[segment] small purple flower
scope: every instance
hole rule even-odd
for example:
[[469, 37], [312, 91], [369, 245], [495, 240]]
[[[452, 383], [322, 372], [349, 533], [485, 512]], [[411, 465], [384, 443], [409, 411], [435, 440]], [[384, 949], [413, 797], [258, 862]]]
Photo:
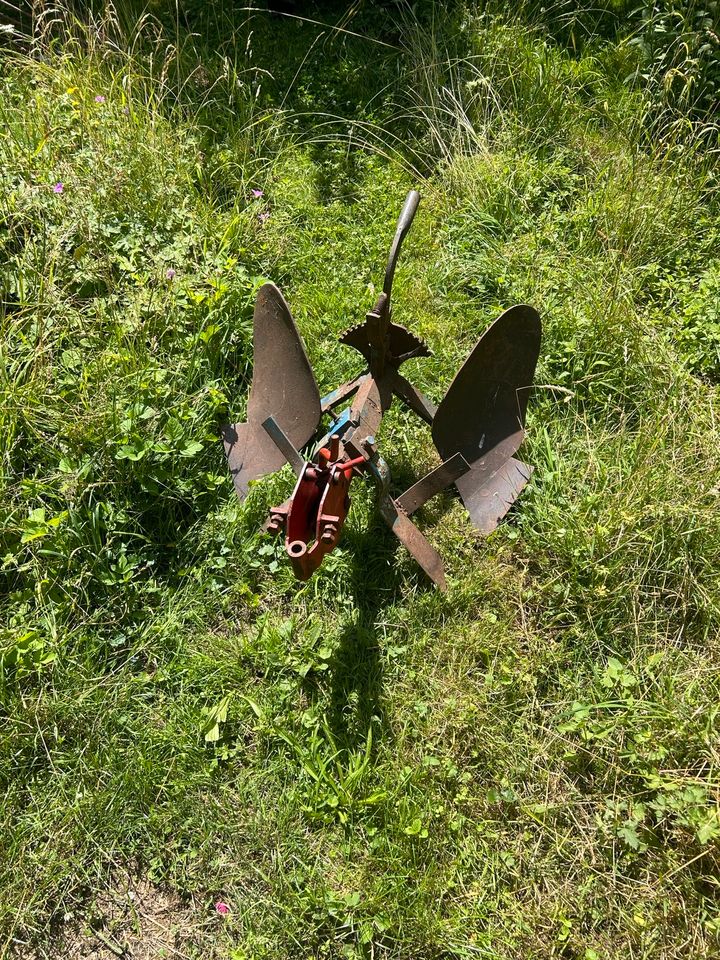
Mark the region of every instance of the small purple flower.
[[270, 217], [270, 213], [267, 211], [263, 211], [257, 214], [258, 221], [262, 224], [265, 224]]
[[126, 107], [123, 107], [123, 114], [127, 116], [130, 112], [130, 110], [128, 106], [124, 106]]
[[64, 187], [64, 186], [63, 182], [58, 182], [54, 184], [53, 188], [53, 192], [57, 194], [59, 194], [63, 193]]
[[257, 199], [261, 198], [265, 195], [264, 194], [263, 190], [254, 188], [251, 191], [253, 198]]
[[167, 269], [166, 273], [166, 277], [169, 281], [174, 279], [176, 275], [176, 270], [171, 267]]
[[104, 95], [99, 95], [95, 96], [95, 102], [100, 104], [105, 103], [105, 99], [106, 99]]
[[218, 901], [215, 905], [216, 912], [222, 915], [226, 915], [230, 913], [230, 909], [228, 905], [222, 901]]

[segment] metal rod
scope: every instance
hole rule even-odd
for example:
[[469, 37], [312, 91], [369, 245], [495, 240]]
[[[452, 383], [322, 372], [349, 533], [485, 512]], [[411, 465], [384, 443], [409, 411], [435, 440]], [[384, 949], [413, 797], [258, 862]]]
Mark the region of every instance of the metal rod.
[[399, 217], [394, 238], [389, 255], [385, 276], [383, 290], [389, 301], [397, 262], [403, 240], [411, 225], [420, 201], [419, 191], [411, 190], [408, 195]]

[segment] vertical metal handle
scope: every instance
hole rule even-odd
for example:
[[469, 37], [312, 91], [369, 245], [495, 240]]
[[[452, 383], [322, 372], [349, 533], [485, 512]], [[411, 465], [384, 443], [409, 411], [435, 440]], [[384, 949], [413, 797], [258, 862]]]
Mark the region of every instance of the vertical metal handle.
[[383, 290], [389, 301], [397, 262], [403, 240], [412, 223], [420, 201], [419, 191], [411, 190], [406, 199], [399, 217], [394, 238], [390, 251], [385, 276]]

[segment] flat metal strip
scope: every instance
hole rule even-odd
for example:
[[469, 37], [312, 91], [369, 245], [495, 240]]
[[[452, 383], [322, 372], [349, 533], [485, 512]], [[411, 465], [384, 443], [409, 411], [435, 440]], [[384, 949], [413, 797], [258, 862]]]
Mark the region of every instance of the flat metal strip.
[[294, 446], [291, 441], [279, 425], [272, 415], [263, 421], [262, 425], [265, 430], [292, 468], [295, 474], [299, 477], [303, 474], [306, 462], [299, 452]]
[[457, 453], [423, 477], [397, 499], [398, 506], [409, 516], [413, 514], [422, 505], [469, 471], [470, 467], [462, 454]]
[[364, 373], [338, 387], [334, 390], [321, 398], [320, 403], [322, 413], [327, 413], [334, 407], [338, 405], [359, 389], [368, 374]]
[[438, 409], [436, 405], [396, 370], [391, 373], [390, 384], [393, 392], [427, 423], [431, 424]]
[[408, 517], [399, 509], [397, 504], [388, 494], [381, 498], [379, 506], [382, 517], [395, 535], [408, 550], [427, 575], [438, 587], [442, 592], [446, 592], [447, 588], [442, 559], [440, 555]]

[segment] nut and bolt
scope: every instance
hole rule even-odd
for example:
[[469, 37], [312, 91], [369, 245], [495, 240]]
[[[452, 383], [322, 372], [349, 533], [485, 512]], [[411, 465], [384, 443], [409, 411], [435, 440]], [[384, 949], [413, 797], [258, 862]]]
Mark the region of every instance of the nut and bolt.
[[337, 525], [332, 523], [327, 523], [324, 527], [321, 536], [321, 542], [328, 544], [334, 542], [337, 534]]
[[369, 435], [362, 441], [362, 445], [371, 460], [376, 454], [377, 452], [377, 447], [375, 438], [373, 435]]
[[281, 514], [272, 514], [268, 523], [267, 528], [268, 532], [273, 533], [277, 533], [285, 526], [285, 517]]

